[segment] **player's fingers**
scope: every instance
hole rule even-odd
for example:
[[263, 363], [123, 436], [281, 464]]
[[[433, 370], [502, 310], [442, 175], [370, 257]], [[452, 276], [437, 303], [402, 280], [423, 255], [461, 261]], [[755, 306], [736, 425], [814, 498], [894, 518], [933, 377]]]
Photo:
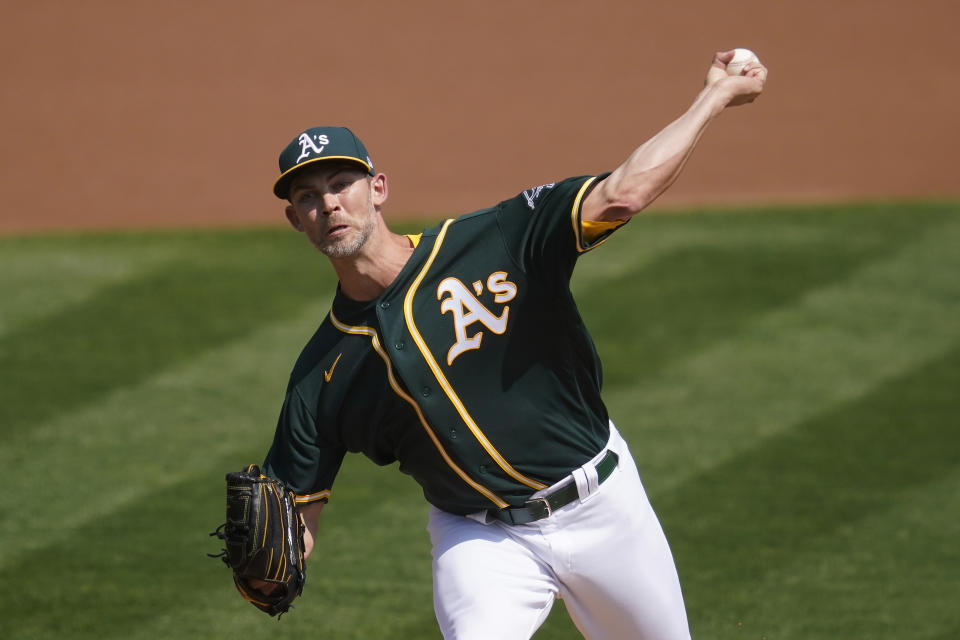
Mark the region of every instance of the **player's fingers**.
[[719, 51], [714, 54], [711, 64], [704, 79], [704, 85], [709, 86], [723, 79], [727, 74], [726, 69], [728, 64], [732, 59], [735, 52], [731, 50], [729, 51]]
[[768, 70], [764, 65], [758, 62], [754, 62], [747, 65], [744, 70], [743, 75], [750, 77], [759, 77], [763, 79], [767, 77]]
[[727, 51], [719, 51], [714, 54], [714, 64], [721, 63], [725, 67], [733, 58], [735, 54], [735, 50], [729, 50]]
[[761, 77], [755, 76], [741, 75], [743, 76], [729, 76], [725, 81], [731, 89], [732, 96], [726, 106], [736, 106], [751, 103], [762, 93], [764, 82]]
[[759, 83], [759, 86], [757, 90], [758, 93], [762, 91], [768, 76], [768, 72], [766, 68], [761, 66], [761, 67], [753, 69], [747, 72], [746, 77]]

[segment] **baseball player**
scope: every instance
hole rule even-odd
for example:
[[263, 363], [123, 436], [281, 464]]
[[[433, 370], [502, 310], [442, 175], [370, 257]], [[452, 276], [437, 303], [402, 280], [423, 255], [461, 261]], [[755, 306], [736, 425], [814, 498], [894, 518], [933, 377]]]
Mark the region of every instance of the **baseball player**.
[[689, 631], [678, 577], [666, 539], [647, 499], [629, 448], [611, 421], [601, 397], [601, 364], [568, 287], [578, 256], [597, 247], [674, 182], [707, 125], [728, 106], [750, 102], [761, 93], [768, 70], [757, 61], [738, 77], [726, 73], [733, 51], [716, 54], [702, 90], [685, 113], [644, 144], [611, 173], [570, 178], [524, 191], [518, 196], [408, 237], [390, 232], [381, 214], [388, 195], [386, 175], [377, 172], [362, 142], [348, 128], [318, 127], [301, 132], [282, 152], [274, 194], [288, 201], [285, 212], [290, 224], [328, 257], [340, 280], [331, 309], [296, 361], [263, 472], [292, 488], [306, 529], [305, 554], [314, 549], [318, 515], [328, 500], [345, 452], [361, 452], [380, 465], [394, 463], [418, 482], [431, 506], [428, 528], [432, 544], [435, 613], [445, 638], [529, 638], [545, 619], [556, 597], [563, 598], [574, 623], [587, 638], [689, 638]]

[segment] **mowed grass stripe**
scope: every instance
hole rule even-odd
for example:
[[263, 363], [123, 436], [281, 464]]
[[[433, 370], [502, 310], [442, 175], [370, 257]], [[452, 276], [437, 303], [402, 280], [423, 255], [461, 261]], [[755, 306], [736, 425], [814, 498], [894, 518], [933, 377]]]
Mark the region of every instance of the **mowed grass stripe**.
[[149, 236], [131, 235], [120, 242], [115, 235], [91, 235], [74, 237], [50, 236], [0, 237], [0, 311], [0, 338], [46, 316], [51, 316], [70, 306], [79, 305], [104, 288], [137, 277], [177, 258], [178, 245], [150, 240]]
[[948, 604], [960, 600], [960, 588], [955, 575], [960, 563], [960, 517], [960, 468], [954, 466], [953, 471], [936, 481], [889, 493], [887, 503], [853, 525], [840, 526], [796, 552], [790, 563], [749, 586], [755, 596], [742, 612], [743, 627], [755, 636], [806, 638], [856, 637], [867, 638], [939, 638], [960, 628], [960, 610]]
[[[606, 285], [619, 280], [624, 287], [637, 286], [630, 281], [637, 269], [643, 269], [674, 254], [696, 249], [749, 252], [758, 248], [765, 251], [777, 246], [790, 255], [799, 250], [807, 253], [811, 262], [828, 258], [838, 251], [859, 254], [890, 250], [957, 212], [957, 206], [952, 203], [890, 203], [823, 206], [791, 206], [713, 209], [642, 213], [614, 235], [599, 249], [582, 256], [574, 276], [574, 289], [581, 295], [597, 284]], [[766, 275], [753, 268], [747, 279]], [[647, 286], [658, 286], [652, 280]], [[702, 268], [696, 275], [704, 276]], [[647, 310], [638, 303], [637, 308]]]
[[[741, 331], [758, 316], [793, 304], [809, 292], [843, 280], [865, 264], [882, 259], [953, 216], [951, 208], [934, 207], [907, 211], [893, 206], [811, 214], [803, 211], [740, 214], [720, 213], [695, 216], [654, 216], [637, 218], [601, 248], [584, 257], [574, 281], [576, 297], [604, 360], [604, 383], [606, 392], [625, 386], [634, 387], [638, 379], [659, 376], [665, 365], [709, 348], [711, 344]], [[616, 265], [617, 277], [597, 279], [592, 271], [607, 272], [606, 262]]]
[[[19, 515], [0, 521], [0, 568], [29, 550], [44, 553], [49, 546], [63, 544], [72, 537], [72, 531], [131, 503], [149, 503], [151, 494], [207, 468], [209, 460], [239, 449], [257, 448], [256, 458], [237, 461], [237, 465], [260, 461], [269, 446], [292, 361], [328, 309], [329, 299], [319, 298], [296, 317], [281, 318], [246, 338], [214, 350], [203, 351], [181, 366], [163, 371], [137, 385], [116, 390], [85, 407], [38, 424], [7, 439], [0, 451], [0, 466], [29, 487], [32, 502], [44, 505], [44, 509], [24, 509], [23, 495], [17, 492], [0, 493], [0, 512]], [[50, 527], [51, 513], [56, 514], [57, 527]]]
[[[649, 477], [651, 494], [666, 490], [753, 445], [756, 439], [779, 433], [839, 403], [847, 401], [941, 353], [960, 337], [960, 251], [960, 216], [954, 215], [931, 227], [913, 241], [831, 284], [808, 292], [792, 305], [752, 318], [736, 332], [661, 369], [656, 376], [627, 389], [616, 388], [605, 393], [613, 418], [633, 437], [631, 442], [642, 471]], [[629, 362], [618, 361], [618, 366], [629, 367]]]
[[98, 290], [94, 295], [0, 337], [0, 371], [5, 371], [5, 384], [0, 385], [0, 429], [5, 437], [102, 397], [114, 389], [135, 384], [210, 349], [241, 338], [258, 327], [299, 312], [307, 301], [304, 286], [292, 286], [298, 274], [322, 272], [310, 252], [275, 231], [165, 237], [183, 254], [181, 259]]
[[[960, 434], [956, 427], [957, 390], [960, 386], [960, 344], [938, 358], [877, 387], [870, 393], [801, 424], [713, 468], [661, 497], [656, 504], [675, 553], [696, 632], [712, 638], [730, 630], [766, 593], [757, 589], [771, 574], [780, 574], [798, 555], [817, 547], [821, 540], [890, 508], [901, 494], [938, 482], [960, 470]], [[957, 552], [915, 547], [906, 541], [898, 551], [925, 559], [926, 566], [941, 564], [937, 577], [943, 588], [945, 601], [955, 601], [960, 591], [955, 579]], [[880, 599], [878, 591], [866, 591], [861, 595], [880, 609], [896, 607], [896, 603]], [[767, 624], [776, 625], [775, 616], [792, 616], [792, 599], [779, 595], [785, 609], [767, 617]], [[946, 506], [955, 519], [956, 499]], [[873, 541], [865, 537], [860, 543], [872, 546]], [[932, 511], [934, 520], [943, 514]]]

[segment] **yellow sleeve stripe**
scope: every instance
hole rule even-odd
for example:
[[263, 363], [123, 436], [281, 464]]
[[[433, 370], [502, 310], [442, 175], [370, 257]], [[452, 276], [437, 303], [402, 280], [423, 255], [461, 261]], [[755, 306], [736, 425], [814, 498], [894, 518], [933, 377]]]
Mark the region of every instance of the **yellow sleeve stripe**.
[[419, 406], [400, 386], [395, 378], [390, 360], [381, 346], [376, 330], [370, 327], [346, 325], [338, 320], [331, 310], [330, 319], [335, 328], [345, 333], [356, 335], [364, 335], [370, 337], [373, 348], [386, 365], [388, 381], [393, 391], [410, 405], [414, 410], [423, 428], [446, 463], [463, 481], [496, 505], [502, 509], [510, 505], [489, 490], [472, 479], [452, 460], [426, 419]]
[[599, 237], [605, 233], [616, 229], [626, 223], [626, 220], [597, 221], [589, 220], [581, 220], [581, 229], [582, 237], [587, 244], [591, 244]]
[[597, 242], [598, 237], [617, 228], [626, 222], [622, 220], [606, 221], [581, 221], [581, 214], [582, 201], [590, 186], [596, 181], [596, 177], [592, 177], [583, 184], [577, 194], [572, 206], [570, 215], [572, 228], [578, 253], [583, 253], [593, 249], [607, 240], [610, 236], [604, 237]]
[[429, 270], [444, 240], [446, 232], [453, 221], [451, 218], [445, 222], [426, 261], [424, 266], [406, 293], [404, 304], [404, 314], [408, 328], [417, 346], [444, 392], [476, 439], [503, 471], [522, 484], [537, 490], [543, 489], [547, 486], [516, 471], [503, 457], [486, 437], [467, 410], [440, 368], [415, 325], [412, 314], [412, 302], [417, 289]]
[[321, 500], [329, 500], [330, 494], [331, 494], [330, 490], [325, 490], [317, 493], [301, 495], [295, 495], [295, 502], [298, 504], [304, 504]]

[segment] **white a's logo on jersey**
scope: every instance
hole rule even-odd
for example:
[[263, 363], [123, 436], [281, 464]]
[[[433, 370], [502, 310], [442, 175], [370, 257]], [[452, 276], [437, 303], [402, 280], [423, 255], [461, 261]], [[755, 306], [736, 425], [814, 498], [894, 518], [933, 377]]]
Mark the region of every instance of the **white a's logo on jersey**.
[[301, 153], [296, 162], [298, 163], [303, 159], [313, 153], [318, 155], [322, 153], [325, 145], [329, 144], [329, 139], [326, 134], [316, 135], [313, 138], [305, 132], [299, 136], [298, 140], [301, 146]]
[[[478, 322], [494, 333], [503, 334], [506, 330], [510, 306], [505, 306], [499, 317], [490, 311], [478, 298], [483, 292], [483, 282], [479, 280], [473, 283], [473, 292], [457, 278], [449, 277], [441, 281], [437, 290], [437, 297], [441, 302], [441, 313], [450, 312], [453, 316], [456, 341], [449, 350], [447, 356], [447, 364], [451, 365], [455, 358], [467, 350], [479, 349], [484, 331], [478, 331], [468, 338], [467, 330], [470, 325]], [[517, 292], [516, 285], [506, 279], [508, 274], [504, 272], [495, 272], [489, 276], [486, 282], [486, 289], [493, 293], [495, 303], [506, 303], [513, 299]]]

